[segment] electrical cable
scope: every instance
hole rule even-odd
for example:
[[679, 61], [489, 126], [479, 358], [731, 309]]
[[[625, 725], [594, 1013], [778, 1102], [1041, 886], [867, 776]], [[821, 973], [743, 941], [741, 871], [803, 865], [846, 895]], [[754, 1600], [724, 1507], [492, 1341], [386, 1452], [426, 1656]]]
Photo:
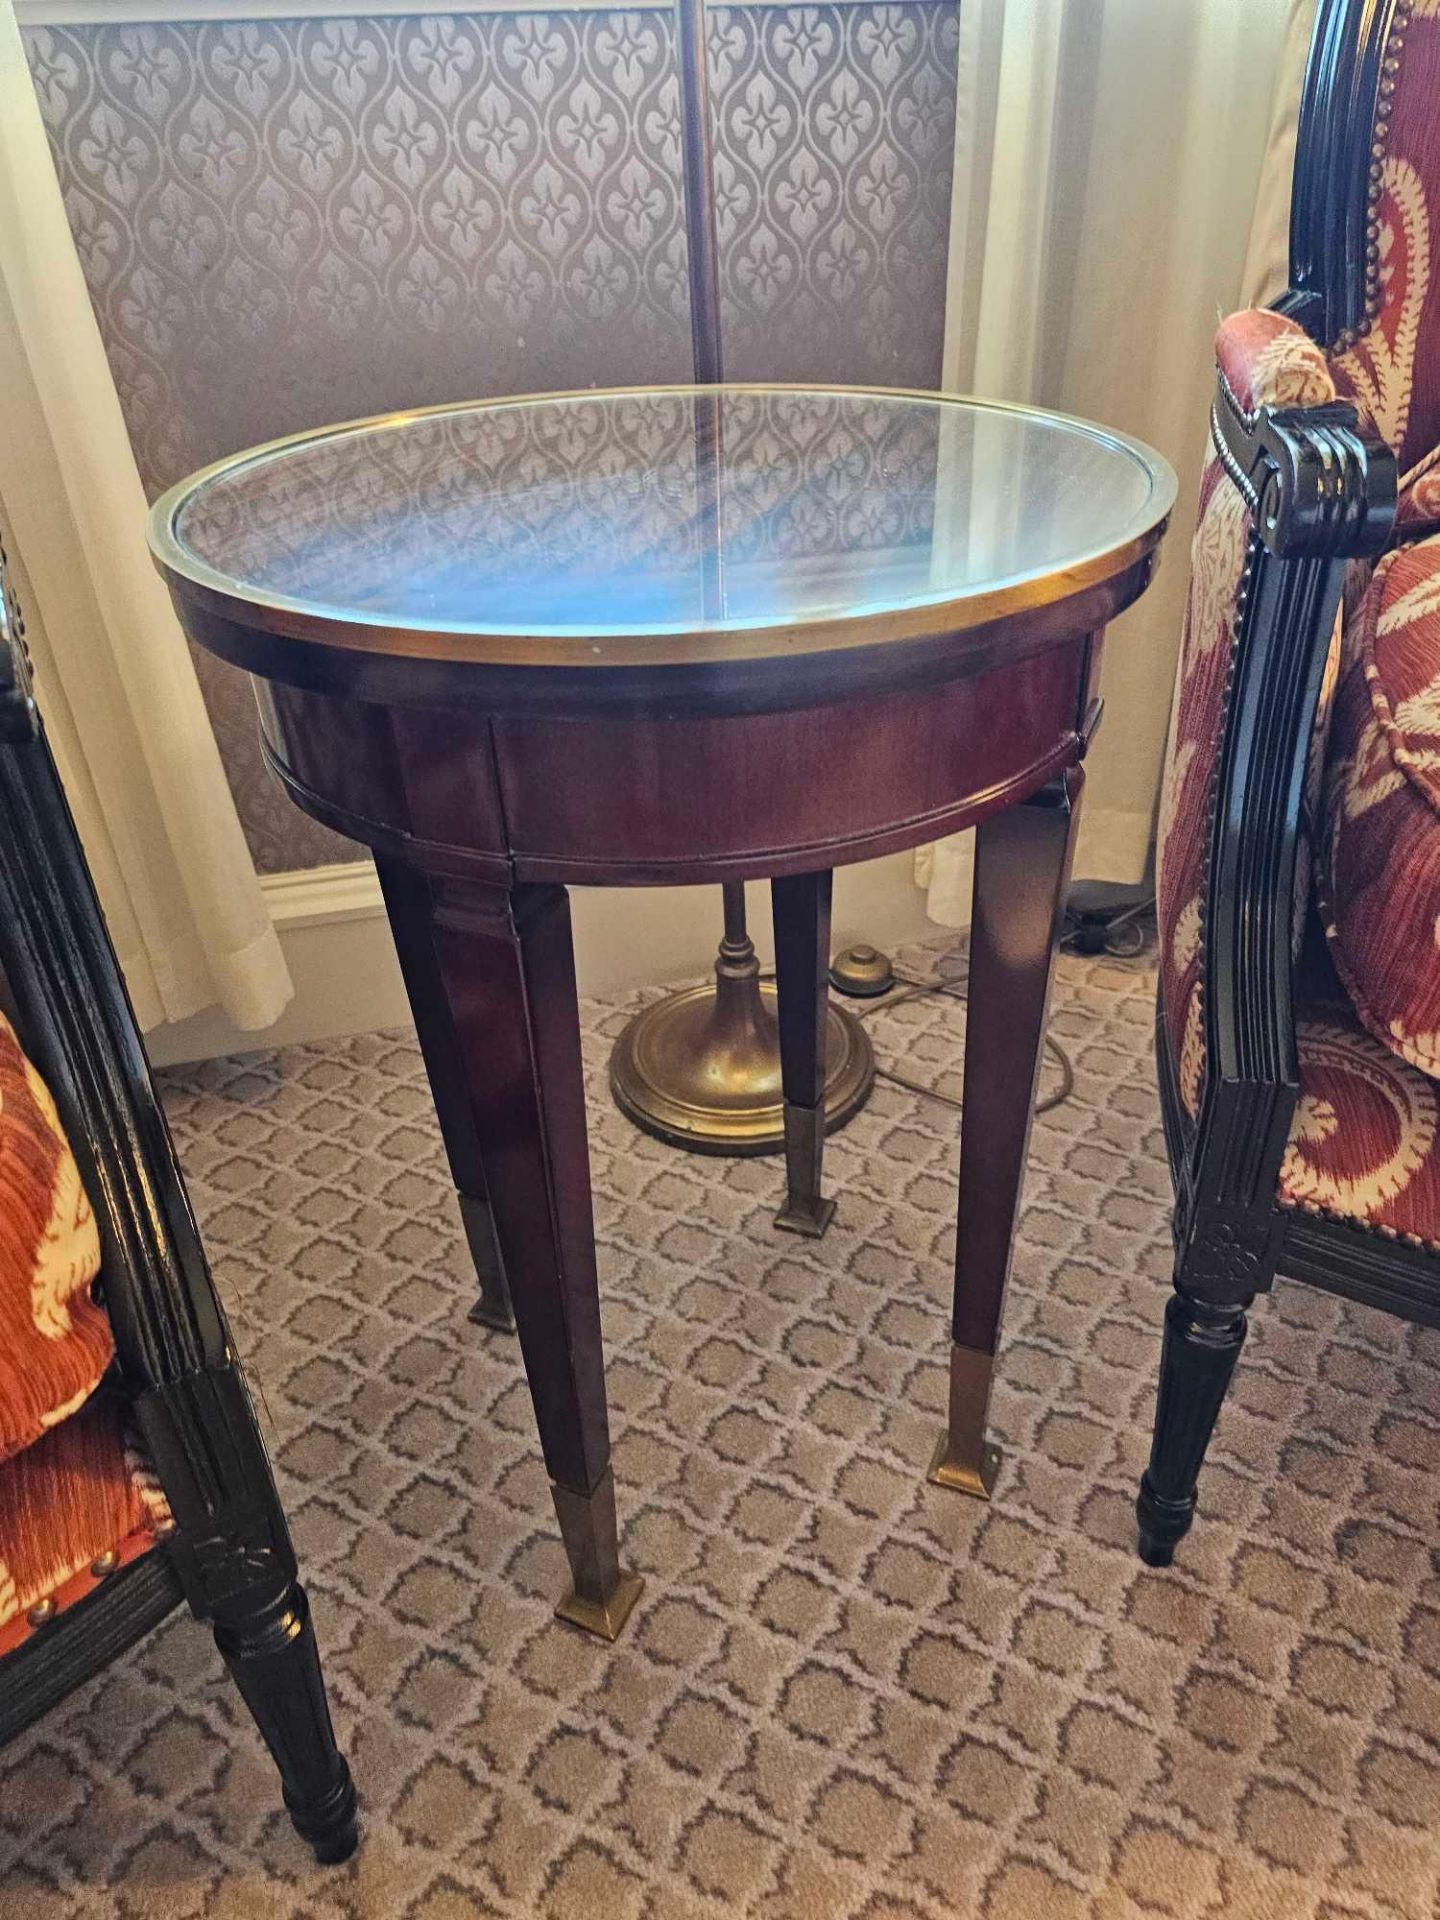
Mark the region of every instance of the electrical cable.
[[[854, 1009], [856, 1017], [862, 1020], [910, 1001], [928, 997], [949, 997], [966, 1005], [968, 974], [957, 981], [941, 979], [926, 981], [896, 973], [897, 987], [864, 1007]], [[1047, 1034], [1044, 1049], [1055, 1058], [1060, 1070], [1061, 1082], [1057, 1089], [1036, 1104], [1036, 1114], [1050, 1111], [1064, 1102], [1073, 1090], [1075, 1082], [1073, 1063], [1060, 1043]], [[963, 1109], [962, 1101], [877, 1063], [876, 1076], [913, 1094], [933, 1100], [957, 1112]]]
[[[1121, 910], [1106, 919], [1104, 944], [1100, 951], [1117, 958], [1135, 958], [1145, 951], [1151, 935], [1156, 909], [1155, 897], [1150, 896], [1129, 907]], [[1088, 951], [1077, 944], [1078, 929], [1071, 925], [1062, 935], [1060, 946], [1064, 952]], [[1117, 931], [1128, 928], [1133, 935], [1133, 942], [1123, 945], [1117, 944], [1114, 938]]]
[[[1103, 953], [1118, 958], [1136, 958], [1147, 949], [1152, 931], [1157, 902], [1152, 895], [1114, 914], [1106, 923]], [[941, 979], [922, 981], [896, 973], [896, 987], [855, 1013], [860, 1019], [918, 998], [943, 995], [966, 1003], [968, 996], [964, 990], [969, 970], [957, 980]], [[1047, 1033], [1043, 1046], [1059, 1067], [1060, 1086], [1036, 1103], [1036, 1114], [1052, 1111], [1068, 1099], [1075, 1086], [1074, 1062], [1060, 1043]], [[877, 1063], [876, 1076], [915, 1095], [939, 1102], [956, 1112], [963, 1110], [963, 1102]], [[1060, 942], [1061, 951], [1075, 951], [1073, 933], [1066, 932]], [[1131, 936], [1122, 945], [1115, 936], [1123, 931]]]

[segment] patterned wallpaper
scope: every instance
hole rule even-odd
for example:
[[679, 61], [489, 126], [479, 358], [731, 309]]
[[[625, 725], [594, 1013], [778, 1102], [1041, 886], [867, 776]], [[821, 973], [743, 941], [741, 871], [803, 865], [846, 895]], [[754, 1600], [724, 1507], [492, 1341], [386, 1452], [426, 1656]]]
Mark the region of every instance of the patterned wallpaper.
[[[147, 487], [156, 492], [194, 466], [258, 440], [341, 417], [492, 393], [687, 377], [689, 352], [673, 36], [668, 10], [565, 12], [32, 29], [26, 43], [75, 233]], [[711, 8], [708, 23], [716, 133], [727, 371], [736, 376], [934, 384], [940, 365], [954, 109], [957, 0], [902, 0], [902, 4]], [[242, 676], [206, 658], [201, 675], [250, 844], [263, 871], [346, 858], [348, 846], [296, 813], [261, 766], [252, 702]]]

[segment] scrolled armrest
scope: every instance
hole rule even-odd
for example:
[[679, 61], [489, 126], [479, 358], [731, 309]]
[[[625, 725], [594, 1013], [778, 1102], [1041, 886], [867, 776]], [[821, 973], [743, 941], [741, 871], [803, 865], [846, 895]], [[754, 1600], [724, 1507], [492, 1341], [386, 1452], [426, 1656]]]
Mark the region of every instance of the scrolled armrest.
[[1247, 311], [1229, 317], [1215, 339], [1218, 379], [1212, 426], [1218, 457], [1251, 510], [1260, 542], [1277, 557], [1351, 558], [1372, 556], [1384, 549], [1393, 528], [1396, 504], [1396, 468], [1388, 447], [1361, 424], [1353, 406], [1338, 400], [1329, 365], [1322, 351], [1294, 321], [1270, 311]]

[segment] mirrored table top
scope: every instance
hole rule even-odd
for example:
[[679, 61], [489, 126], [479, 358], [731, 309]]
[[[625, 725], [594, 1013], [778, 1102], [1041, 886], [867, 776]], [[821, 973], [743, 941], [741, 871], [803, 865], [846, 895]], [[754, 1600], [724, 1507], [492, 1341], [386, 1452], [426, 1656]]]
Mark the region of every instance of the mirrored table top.
[[1024, 409], [934, 395], [842, 389], [733, 386], [580, 393], [432, 408], [305, 434], [236, 456], [182, 482], [155, 505], [151, 545], [172, 583], [204, 590], [208, 603], [257, 610], [269, 630], [318, 638], [336, 629], [379, 628], [399, 642], [424, 634], [429, 652], [469, 653], [477, 636], [495, 640], [485, 657], [505, 659], [507, 642], [575, 642], [599, 660], [613, 643], [676, 636], [751, 653], [766, 634], [793, 647], [853, 621], [871, 638], [903, 637], [939, 617], [955, 628], [1113, 576], [1158, 542], [1176, 490], [1167, 462], [1142, 444], [1081, 421]]

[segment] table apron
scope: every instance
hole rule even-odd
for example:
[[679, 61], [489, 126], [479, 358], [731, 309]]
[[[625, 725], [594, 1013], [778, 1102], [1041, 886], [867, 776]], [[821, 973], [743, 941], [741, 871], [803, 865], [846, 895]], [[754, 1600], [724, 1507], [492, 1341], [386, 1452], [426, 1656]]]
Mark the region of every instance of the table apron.
[[617, 885], [675, 884], [820, 870], [927, 843], [1026, 797], [1082, 756], [1084, 722], [1098, 665], [1098, 636], [1079, 636], [1048, 651], [935, 687], [773, 713], [712, 717], [547, 719], [482, 713], [470, 707], [381, 706], [256, 680], [267, 759], [301, 808], [337, 831], [415, 867], [504, 883], [507, 879]]

